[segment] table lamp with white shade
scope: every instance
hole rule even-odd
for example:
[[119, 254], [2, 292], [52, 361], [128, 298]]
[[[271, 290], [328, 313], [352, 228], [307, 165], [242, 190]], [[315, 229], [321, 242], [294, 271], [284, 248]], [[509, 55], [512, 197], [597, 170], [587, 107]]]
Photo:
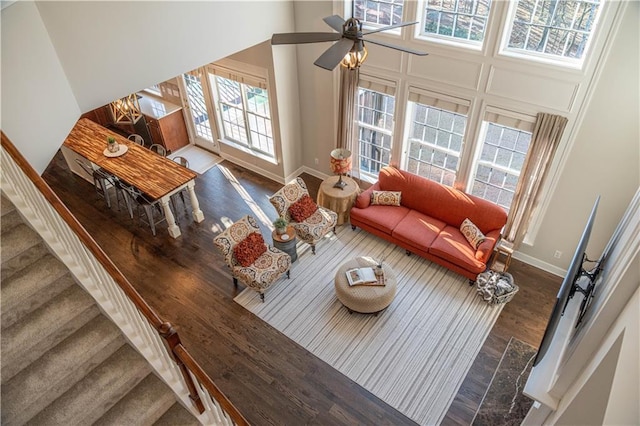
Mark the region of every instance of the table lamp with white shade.
[[348, 173], [352, 168], [351, 151], [342, 148], [338, 148], [331, 151], [330, 155], [331, 157], [331, 161], [330, 165], [332, 172], [339, 175], [339, 179], [333, 187], [343, 189], [348, 183], [342, 180], [342, 176]]

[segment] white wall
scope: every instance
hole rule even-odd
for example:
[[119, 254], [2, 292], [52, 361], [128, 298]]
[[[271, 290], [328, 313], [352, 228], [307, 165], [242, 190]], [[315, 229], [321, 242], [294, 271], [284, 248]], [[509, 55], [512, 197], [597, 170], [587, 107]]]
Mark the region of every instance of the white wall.
[[[591, 259], [599, 256], [640, 183], [640, 133], [639, 129], [640, 105], [640, 29], [640, 3], [635, 1], [628, 4], [626, 14], [593, 92], [565, 163], [533, 246], [521, 248], [522, 252], [534, 258], [565, 268], [572, 254], [597, 194], [602, 196], [588, 249]], [[554, 261], [552, 255], [556, 249], [565, 253], [559, 261]]]
[[87, 111], [105, 104], [118, 97], [126, 95], [216, 60], [269, 39], [273, 31], [291, 27], [287, 11], [290, 6], [285, 2], [250, 1], [239, 3], [231, 1], [193, 2], [170, 1], [154, 2], [137, 1], [101, 2], [38, 2], [38, 8], [75, 93], [81, 110]]
[[289, 2], [240, 2], [226, 1], [204, 2], [26, 2], [16, 2], [2, 10], [2, 128], [36, 170], [42, 173], [81, 113], [105, 104], [117, 98], [147, 87], [269, 39], [272, 33], [293, 30]]
[[[300, 99], [300, 108], [302, 127], [302, 165], [328, 175], [332, 174], [329, 168], [331, 150], [336, 147], [337, 129], [336, 125], [337, 107], [336, 87], [338, 71], [331, 72], [318, 67], [312, 64], [331, 44], [327, 43], [314, 43], [297, 46], [298, 76]], [[322, 18], [334, 14], [331, 1], [305, 1], [295, 3], [295, 19], [297, 32], [332, 32], [331, 28], [325, 24]]]
[[8, 136], [37, 171], [43, 171], [78, 118], [80, 111], [69, 83], [36, 7], [33, 2], [17, 2], [1, 11], [1, 44], [1, 126], [4, 133]]

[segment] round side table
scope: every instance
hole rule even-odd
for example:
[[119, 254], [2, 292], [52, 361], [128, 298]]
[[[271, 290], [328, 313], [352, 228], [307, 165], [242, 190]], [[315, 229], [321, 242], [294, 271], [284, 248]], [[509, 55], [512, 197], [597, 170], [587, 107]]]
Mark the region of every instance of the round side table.
[[275, 230], [272, 232], [273, 246], [285, 252], [291, 257], [291, 261], [293, 262], [297, 260], [297, 247], [296, 249], [297, 240], [294, 228], [291, 226], [287, 226], [285, 234], [278, 234]]
[[325, 179], [321, 184], [318, 191], [317, 200], [317, 204], [336, 212], [338, 214], [337, 225], [341, 225], [349, 221], [349, 212], [359, 194], [359, 186], [355, 180], [343, 175], [342, 180], [347, 184], [342, 189], [333, 187], [340, 178], [336, 175]]

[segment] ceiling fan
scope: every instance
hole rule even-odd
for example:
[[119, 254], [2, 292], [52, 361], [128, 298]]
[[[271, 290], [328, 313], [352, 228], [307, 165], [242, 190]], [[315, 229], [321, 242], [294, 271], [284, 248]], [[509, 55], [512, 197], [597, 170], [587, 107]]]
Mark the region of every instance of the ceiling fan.
[[[351, 68], [356, 68], [365, 60], [367, 53], [364, 42], [371, 43], [416, 55], [424, 56], [428, 54], [424, 52], [365, 38], [367, 35], [401, 27], [417, 24], [419, 22], [404, 22], [363, 32], [361, 22], [355, 18], [344, 19], [336, 14], [322, 19], [325, 23], [339, 33], [320, 32], [282, 33], [272, 34], [271, 45], [286, 44], [296, 44], [337, 41], [316, 60], [313, 64], [328, 70], [332, 70], [344, 60], [344, 65]], [[350, 53], [351, 58], [344, 58]]]

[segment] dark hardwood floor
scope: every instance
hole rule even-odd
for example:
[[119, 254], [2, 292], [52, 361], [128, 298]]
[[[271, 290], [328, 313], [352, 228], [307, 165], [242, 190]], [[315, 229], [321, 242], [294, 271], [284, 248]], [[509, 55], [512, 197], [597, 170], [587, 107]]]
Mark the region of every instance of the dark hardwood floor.
[[[304, 349], [234, 302], [233, 298], [243, 288], [234, 289], [230, 275], [212, 241], [213, 237], [228, 224], [248, 213], [265, 220], [261, 227], [266, 240], [270, 240], [269, 224], [277, 215], [267, 199], [282, 185], [225, 161], [197, 178], [196, 192], [206, 220], [199, 224], [192, 222], [184, 210], [178, 216], [182, 236], [177, 239], [170, 238], [163, 224], [154, 238], [149, 228], [129, 219], [125, 210], [107, 209], [103, 200], [98, 198], [92, 185], [70, 172], [59, 151], [42, 176], [150, 305], [177, 328], [184, 344], [211, 377], [252, 424], [259, 425], [272, 424], [289, 425], [310, 424], [333, 425], [411, 425], [415, 423]], [[561, 279], [515, 260], [510, 269], [521, 291], [506, 305], [447, 413], [444, 424], [470, 424], [511, 335], [534, 346], [539, 344]], [[311, 195], [315, 199], [320, 180], [304, 173]]]

